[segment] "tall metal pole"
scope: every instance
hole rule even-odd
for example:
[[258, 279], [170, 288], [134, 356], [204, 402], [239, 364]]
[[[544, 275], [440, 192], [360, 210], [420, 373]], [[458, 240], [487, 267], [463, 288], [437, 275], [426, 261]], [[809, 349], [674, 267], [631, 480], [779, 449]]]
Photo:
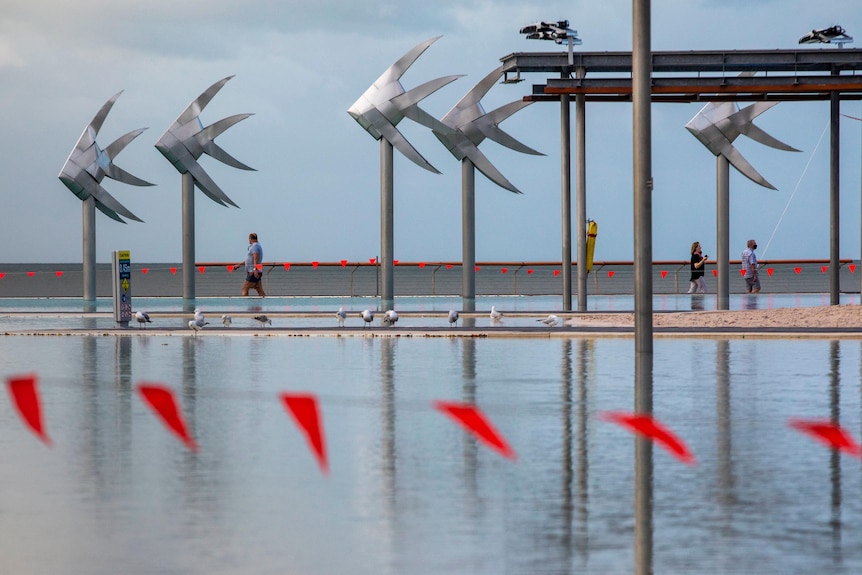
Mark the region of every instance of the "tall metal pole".
[[475, 277], [475, 266], [476, 262], [475, 249], [475, 170], [472, 161], [465, 157], [462, 161], [462, 300], [463, 311], [475, 311], [476, 296]]
[[[840, 167], [840, 107], [839, 92], [831, 91], [830, 96], [830, 231], [830, 305], [839, 305], [840, 301], [839, 294], [840, 289], [839, 280], [839, 236], [840, 228], [839, 211], [840, 183], [839, 179]], [[833, 71], [833, 75], [837, 75], [838, 71]]]
[[[587, 262], [586, 213], [586, 176], [585, 172], [586, 158], [585, 148], [586, 142], [586, 127], [585, 94], [576, 94], [576, 115], [576, 211], [577, 223], [576, 227], [577, 249], [578, 307], [578, 311], [583, 312], [587, 311], [587, 281], [588, 277]], [[584, 78], [586, 69], [579, 67], [576, 74], [578, 78]]]
[[635, 345], [637, 353], [653, 353], [652, 339], [652, 205], [651, 198], [653, 186], [651, 171], [651, 83], [650, 0], [633, 0], [633, 47], [632, 60], [633, 112], [633, 150], [634, 240]]
[[96, 301], [96, 237], [95, 200], [95, 196], [90, 196], [82, 202], [82, 228], [83, 250], [82, 262], [83, 266], [83, 301]]
[[561, 258], [562, 270], [562, 288], [563, 296], [562, 309], [569, 312], [572, 308], [572, 249], [571, 242], [572, 238], [571, 225], [571, 140], [570, 117], [570, 96], [566, 94], [561, 94], [561, 169], [562, 233], [562, 254]]
[[[632, 86], [633, 118], [633, 184], [634, 208], [635, 352], [635, 411], [642, 414], [652, 414], [653, 370], [652, 280], [652, 221], [651, 196], [653, 187], [651, 169], [651, 71], [650, 0], [633, 0]], [[635, 440], [635, 574], [640, 575], [652, 574], [652, 548], [653, 538], [652, 515], [653, 484], [652, 475], [652, 443], [639, 435]]]
[[380, 138], [381, 215], [381, 260], [380, 264], [382, 285], [381, 294], [381, 312], [394, 308], [394, 187], [393, 183], [394, 177], [393, 145], [384, 138]]
[[729, 279], [730, 275], [729, 268], [729, 162], [724, 155], [720, 154], [716, 156], [716, 210], [717, 218], [716, 227], [717, 233], [716, 258], [717, 280], [717, 310], [729, 310]]
[[188, 303], [195, 299], [195, 224], [194, 195], [195, 189], [194, 178], [190, 172], [184, 172], [182, 176], [182, 264], [183, 290], [183, 299]]

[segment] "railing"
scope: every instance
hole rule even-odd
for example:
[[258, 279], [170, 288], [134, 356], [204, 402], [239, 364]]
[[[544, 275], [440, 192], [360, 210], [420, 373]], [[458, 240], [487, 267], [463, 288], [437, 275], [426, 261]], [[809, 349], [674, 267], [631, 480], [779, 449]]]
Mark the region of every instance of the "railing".
[[[376, 261], [343, 261], [337, 262], [264, 262], [261, 267], [268, 296], [377, 296], [380, 292], [378, 265]], [[562, 267], [559, 261], [483, 261], [476, 264], [476, 295], [562, 295]], [[81, 264], [0, 264], [0, 297], [81, 297], [83, 280]], [[462, 284], [461, 263], [456, 261], [399, 261], [395, 266], [395, 295], [460, 295]], [[829, 289], [829, 261], [824, 259], [761, 260], [763, 291], [775, 293], [827, 293]], [[147, 264], [132, 262], [132, 292], [134, 296], [179, 297], [182, 293], [181, 265], [167, 263]], [[234, 271], [235, 262], [197, 262], [196, 295], [201, 297], [239, 295], [244, 276], [242, 269]], [[588, 281], [588, 294], [633, 294], [633, 261], [595, 261]], [[653, 261], [653, 294], [687, 293], [689, 261], [678, 260]], [[841, 259], [839, 274], [841, 291], [859, 293], [862, 280], [855, 272], [859, 260]], [[98, 264], [97, 269], [97, 296], [111, 296], [110, 264]], [[730, 262], [730, 288], [732, 293], [742, 292], [745, 284], [739, 278], [739, 259]], [[715, 292], [715, 262], [708, 264], [706, 273], [708, 291]], [[576, 292], [578, 288], [576, 281], [572, 288]]]

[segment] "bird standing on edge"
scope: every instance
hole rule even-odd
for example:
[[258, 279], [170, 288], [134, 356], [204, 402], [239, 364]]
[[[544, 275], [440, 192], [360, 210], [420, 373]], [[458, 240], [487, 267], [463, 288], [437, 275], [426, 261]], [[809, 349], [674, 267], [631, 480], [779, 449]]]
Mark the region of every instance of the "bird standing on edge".
[[343, 306], [342, 305], [336, 313], [336, 317], [339, 327], [344, 327], [344, 323], [348, 314], [345, 311]]
[[227, 315], [223, 315], [221, 316], [222, 322], [224, 327], [230, 327], [232, 320], [231, 316]]
[[387, 310], [383, 318], [383, 323], [391, 327], [397, 322], [399, 317], [397, 312], [394, 310]]
[[491, 309], [489, 316], [493, 323], [494, 322], [499, 321], [503, 316], [503, 314], [495, 309], [495, 305], [494, 307], [492, 304]]
[[374, 317], [373, 311], [366, 309], [361, 312], [360, 315], [364, 322], [363, 329], [369, 325], [373, 321]]
[[257, 315], [259, 316], [254, 316], [254, 318], [253, 319], [257, 321], [261, 327], [262, 327], [267, 324], [272, 325], [272, 321], [265, 315]]
[[203, 327], [209, 323], [205, 321], [203, 314], [201, 312], [200, 314], [196, 312], [194, 319], [193, 319], [188, 322], [189, 328], [193, 330], [193, 333], [195, 337], [197, 332], [203, 329]]
[[552, 314], [546, 317], [548, 318], [540, 319], [536, 320], [550, 327], [554, 327], [558, 325], [560, 321], [559, 317]]
[[141, 311], [137, 311], [135, 315], [136, 320], [140, 325], [140, 327], [144, 327], [144, 323], [151, 323], [149, 315], [145, 312]]
[[454, 310], [450, 310], [448, 313], [448, 322], [452, 325], [457, 327], [457, 323], [459, 319], [459, 314], [458, 312]]

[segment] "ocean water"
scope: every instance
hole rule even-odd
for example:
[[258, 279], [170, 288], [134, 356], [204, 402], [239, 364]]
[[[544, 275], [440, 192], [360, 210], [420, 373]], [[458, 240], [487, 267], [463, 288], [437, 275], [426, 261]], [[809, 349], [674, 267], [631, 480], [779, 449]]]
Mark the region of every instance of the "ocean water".
[[[633, 342], [629, 339], [315, 338], [72, 337], [5, 336], [0, 355], [1, 375], [37, 374], [50, 448], [25, 429], [9, 401], [0, 401], [0, 573], [55, 574], [438, 574], [634, 573], [636, 567], [663, 574], [772, 573], [862, 573], [862, 460], [830, 449], [789, 427], [790, 418], [833, 419], [858, 442], [862, 428], [862, 345], [859, 341], [664, 339], [654, 342], [653, 414], [691, 448], [697, 463], [686, 466], [657, 444], [648, 460], [635, 463], [633, 434], [601, 418], [606, 411], [632, 411], [634, 402]], [[319, 399], [330, 471], [324, 475], [277, 395], [285, 391], [314, 393]], [[168, 432], [141, 401], [135, 389], [140, 382], [159, 382], [174, 390], [199, 450], [193, 453]], [[475, 403], [516, 452], [514, 461], [498, 455], [433, 408], [437, 399]], [[649, 511], [635, 510], [635, 476], [645, 473], [652, 476]], [[647, 549], [634, 546], [634, 531], [649, 534]]]

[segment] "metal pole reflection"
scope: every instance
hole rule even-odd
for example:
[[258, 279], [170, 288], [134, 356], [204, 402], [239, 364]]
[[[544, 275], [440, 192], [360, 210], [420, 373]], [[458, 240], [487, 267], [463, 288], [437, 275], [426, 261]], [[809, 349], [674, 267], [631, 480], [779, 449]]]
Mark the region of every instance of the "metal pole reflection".
[[716, 345], [716, 392], [717, 440], [719, 502], [732, 511], [735, 500], [732, 452], [731, 423], [730, 353], [730, 344], [728, 340], [717, 340]]
[[594, 340], [580, 340], [579, 345], [577, 377], [578, 394], [577, 425], [578, 432], [577, 437], [578, 484], [577, 517], [578, 521], [577, 536], [578, 545], [577, 549], [585, 561], [588, 557], [589, 544], [588, 515], [589, 489], [588, 432], [589, 410], [589, 395], [588, 391], [589, 371], [594, 363]]
[[[832, 529], [833, 545], [833, 561], [840, 563], [842, 558], [841, 545], [841, 505], [842, 501], [841, 488], [841, 469], [840, 462], [841, 452], [834, 447], [831, 451], [830, 463], [831, 495], [831, 517], [830, 524]], [[830, 344], [830, 422], [835, 425], [840, 425], [840, 342], [833, 340]]]

